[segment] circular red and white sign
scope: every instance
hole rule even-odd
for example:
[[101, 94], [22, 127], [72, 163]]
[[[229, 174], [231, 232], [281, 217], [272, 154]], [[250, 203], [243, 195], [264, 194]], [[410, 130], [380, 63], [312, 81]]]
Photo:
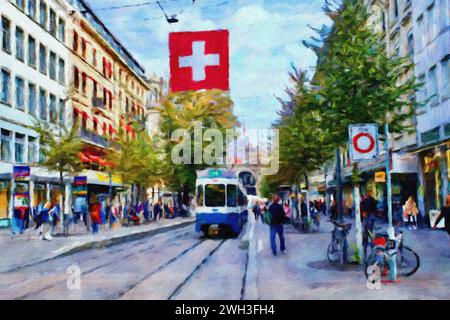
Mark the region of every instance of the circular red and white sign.
[[352, 143], [355, 150], [359, 153], [364, 154], [369, 153], [373, 151], [375, 147], [375, 140], [373, 136], [371, 134], [367, 133], [358, 133], [353, 139]]

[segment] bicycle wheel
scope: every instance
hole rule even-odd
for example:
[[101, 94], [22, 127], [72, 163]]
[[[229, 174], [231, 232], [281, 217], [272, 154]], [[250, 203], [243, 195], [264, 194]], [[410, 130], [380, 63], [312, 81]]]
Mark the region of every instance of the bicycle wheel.
[[410, 248], [404, 245], [401, 250], [399, 250], [396, 256], [397, 270], [398, 276], [408, 277], [416, 273], [419, 268], [420, 264], [420, 259], [416, 252], [415, 252]]
[[340, 254], [341, 250], [340, 251], [340, 246], [339, 242], [334, 243], [332, 242], [328, 245], [327, 254], [328, 259], [331, 263], [335, 263], [339, 262], [340, 258]]

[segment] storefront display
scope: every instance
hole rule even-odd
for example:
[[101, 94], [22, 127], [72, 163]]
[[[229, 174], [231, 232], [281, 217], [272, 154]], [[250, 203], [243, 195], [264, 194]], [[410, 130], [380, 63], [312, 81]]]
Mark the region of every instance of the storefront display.
[[8, 180], [1, 180], [0, 183], [0, 227], [6, 227], [9, 225], [8, 212], [9, 208], [10, 190], [10, 181]]

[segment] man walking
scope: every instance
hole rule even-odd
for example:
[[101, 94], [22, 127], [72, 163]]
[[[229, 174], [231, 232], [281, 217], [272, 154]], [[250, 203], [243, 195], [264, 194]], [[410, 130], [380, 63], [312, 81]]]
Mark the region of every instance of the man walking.
[[284, 226], [283, 226], [285, 214], [284, 210], [280, 203], [280, 198], [278, 195], [274, 195], [273, 199], [273, 203], [269, 206], [270, 220], [270, 237], [272, 253], [276, 256], [277, 255], [276, 236], [278, 234], [280, 241], [280, 249], [283, 254], [286, 249], [285, 245], [284, 230]]

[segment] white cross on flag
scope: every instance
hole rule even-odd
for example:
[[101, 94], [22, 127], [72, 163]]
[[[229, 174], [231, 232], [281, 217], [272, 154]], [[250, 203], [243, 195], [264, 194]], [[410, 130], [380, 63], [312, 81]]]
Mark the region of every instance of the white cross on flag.
[[229, 34], [227, 30], [218, 30], [216, 31], [186, 32], [176, 32], [169, 35], [170, 64], [171, 74], [170, 88], [172, 92], [208, 89], [212, 89], [229, 90], [229, 53], [228, 46]]

